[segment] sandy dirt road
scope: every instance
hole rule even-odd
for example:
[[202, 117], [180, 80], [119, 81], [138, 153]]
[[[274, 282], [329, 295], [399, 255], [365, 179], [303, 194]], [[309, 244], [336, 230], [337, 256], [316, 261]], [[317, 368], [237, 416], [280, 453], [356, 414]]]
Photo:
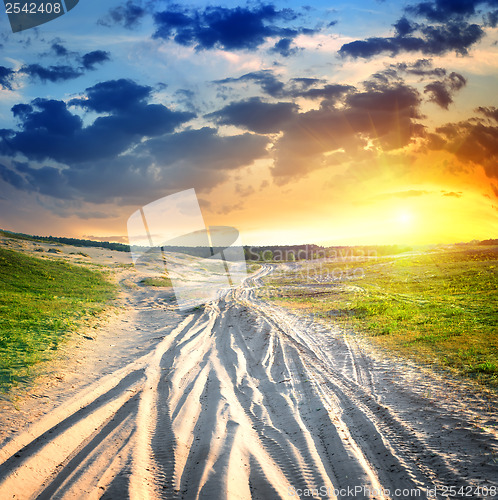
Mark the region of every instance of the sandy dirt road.
[[204, 308], [181, 314], [173, 311], [159, 291], [129, 292], [127, 313], [92, 343], [90, 351], [80, 350], [78, 369], [90, 373], [84, 384], [69, 375], [46, 393], [60, 396], [39, 414], [36, 399], [24, 409], [25, 427], [4, 438], [0, 454], [0, 499], [185, 499], [388, 498], [498, 498], [498, 439], [494, 401], [475, 395], [463, 386], [413, 369], [408, 363], [397, 363], [374, 351], [359, 338], [306, 318], [296, 316], [256, 297], [260, 278], [273, 270], [267, 265], [236, 290], [228, 290]]

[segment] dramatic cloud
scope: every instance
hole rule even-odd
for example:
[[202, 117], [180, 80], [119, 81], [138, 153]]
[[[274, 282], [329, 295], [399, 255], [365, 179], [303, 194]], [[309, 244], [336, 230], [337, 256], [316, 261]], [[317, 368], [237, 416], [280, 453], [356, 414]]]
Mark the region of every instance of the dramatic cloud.
[[151, 95], [153, 89], [149, 86], [144, 86], [127, 79], [118, 79], [99, 83], [92, 87], [86, 89], [86, 96], [81, 99], [74, 99], [68, 104], [81, 106], [87, 109], [101, 113], [123, 111], [144, 103]]
[[260, 136], [249, 134], [226, 137], [219, 136], [215, 130], [210, 128], [198, 129], [169, 134], [142, 142], [135, 150], [104, 160], [92, 161], [81, 165], [77, 168], [62, 168], [50, 167], [34, 168], [22, 163], [17, 163], [10, 169], [0, 165], [0, 178], [19, 189], [35, 192], [60, 199], [75, 199], [80, 198], [93, 203], [105, 203], [110, 202], [128, 204], [138, 203], [142, 204], [153, 198], [163, 196], [167, 193], [193, 187], [200, 192], [208, 190], [220, 183], [226, 181], [230, 172], [268, 155], [266, 148], [269, 140]]
[[30, 190], [28, 184], [23, 177], [13, 170], [8, 168], [4, 165], [0, 163], [0, 178], [9, 184], [20, 190]]
[[293, 177], [300, 176], [314, 169], [322, 168], [366, 155], [371, 155], [373, 151], [368, 145], [378, 150], [388, 151], [401, 148], [410, 143], [413, 138], [422, 134], [424, 128], [414, 120], [421, 117], [418, 110], [422, 98], [414, 88], [401, 84], [384, 85], [376, 84], [375, 88], [367, 86], [365, 91], [349, 92], [335, 107], [325, 104], [320, 109], [298, 114], [283, 128], [283, 135], [275, 145], [275, 164], [272, 172], [278, 183], [285, 183]]
[[49, 81], [55, 83], [70, 80], [77, 78], [83, 74], [83, 71], [67, 65], [57, 65], [46, 67], [44, 67], [39, 64], [30, 64], [22, 66], [19, 72], [28, 75], [31, 79], [35, 80], [37, 79], [42, 82], [46, 82]]
[[383, 86], [394, 83], [402, 84], [404, 81], [404, 75], [412, 75], [421, 76], [420, 80], [423, 81], [435, 76], [440, 78], [440, 80], [428, 82], [425, 86], [424, 93], [428, 94], [429, 100], [434, 102], [444, 109], [448, 109], [449, 104], [453, 103], [453, 95], [465, 86], [467, 82], [466, 78], [458, 73], [452, 72], [448, 75], [446, 69], [442, 68], [434, 68], [430, 59], [420, 59], [412, 63], [401, 63], [391, 64], [383, 70], [376, 73], [368, 81], [364, 83], [367, 88], [374, 89], [380, 85]]
[[12, 109], [13, 116], [20, 120], [22, 128], [24, 132], [45, 130], [44, 131], [62, 135], [70, 135], [82, 127], [82, 120], [77, 116], [73, 115], [67, 110], [66, 105], [63, 101], [49, 100], [39, 98], [32, 101], [32, 105], [21, 104], [15, 105]]
[[498, 110], [495, 108], [478, 108], [477, 110], [493, 121], [486, 120], [476, 117], [456, 123], [451, 123], [436, 129], [436, 131], [445, 141], [434, 145], [434, 149], [445, 149], [455, 154], [458, 159], [465, 162], [472, 162], [483, 167], [488, 177], [498, 179]]
[[26, 164], [18, 163], [17, 170], [23, 174], [24, 174], [27, 190], [34, 191], [57, 198], [64, 199], [71, 199], [74, 193], [68, 184], [66, 177], [66, 171], [47, 166], [39, 168], [34, 168]]
[[[285, 183], [312, 170], [351, 160], [354, 156], [360, 157], [373, 154], [373, 150], [386, 151], [404, 147], [415, 137], [423, 135], [424, 126], [415, 121], [422, 118], [418, 109], [423, 99], [416, 89], [407, 85], [400, 79], [393, 82], [375, 75], [363, 84], [363, 92], [350, 85], [328, 84], [317, 78], [293, 78], [286, 84], [277, 79], [270, 71], [247, 74], [241, 77], [223, 81], [223, 83], [249, 81], [271, 85], [271, 94], [290, 99], [301, 97], [312, 99], [321, 99], [320, 108], [301, 113], [295, 103], [283, 101], [271, 102], [255, 97], [231, 103], [219, 110], [205, 116], [222, 125], [234, 125], [259, 134], [281, 133], [272, 150], [275, 162], [271, 172], [278, 183]], [[447, 85], [457, 86], [457, 74], [448, 77]], [[428, 72], [428, 63], [419, 63], [416, 68], [423, 66]]]
[[[19, 121], [19, 130], [1, 130], [0, 149], [6, 161], [0, 165], [0, 178], [15, 188], [66, 200], [81, 199], [95, 203], [103, 203], [112, 200], [117, 203], [144, 202], [152, 197], [194, 186], [199, 191], [208, 190], [227, 179], [230, 172], [253, 163], [256, 159], [268, 156], [267, 147], [270, 141], [265, 137], [249, 133], [231, 136], [221, 136], [212, 128], [174, 132], [175, 128], [194, 117], [192, 113], [173, 111], [160, 104], [150, 104], [153, 88], [122, 79], [103, 82], [87, 89], [84, 96], [67, 103], [58, 100], [36, 99], [29, 104], [17, 104], [12, 109], [13, 116]], [[90, 111], [104, 114], [85, 127], [82, 119], [70, 110], [71, 105]], [[19, 155], [38, 162], [58, 162], [59, 166], [34, 164], [17, 161]]]
[[[50, 82], [57, 83], [75, 79], [81, 76], [87, 71], [96, 69], [96, 65], [110, 60], [110, 53], [102, 50], [98, 50], [87, 53], [81, 56], [76, 52], [69, 52], [60, 42], [52, 43], [51, 49], [57, 56], [62, 57], [75, 59], [80, 66], [75, 67], [69, 64], [59, 65], [53, 65], [46, 67], [37, 63], [24, 65], [19, 69], [18, 73], [25, 74], [29, 76], [32, 80], [37, 80], [43, 82]], [[1, 77], [1, 69], [0, 71], [0, 79]]]
[[412, 87], [405, 85], [383, 86], [377, 85], [375, 89], [351, 94], [347, 96], [346, 103], [350, 108], [368, 112], [378, 112], [390, 114], [396, 113], [397, 109], [401, 112], [409, 109], [411, 118], [419, 116], [415, 109], [420, 103], [420, 97], [417, 91]]
[[[216, 172], [226, 172], [252, 163], [255, 159], [268, 156], [266, 148], [270, 141], [265, 137], [247, 133], [233, 136], [220, 136], [216, 129], [205, 127], [198, 130], [186, 130], [178, 133], [152, 139], [143, 144], [138, 152], [150, 154], [156, 162], [161, 163], [170, 167], [174, 165], [183, 165], [189, 170], [194, 170], [199, 173], [208, 173], [216, 178]], [[170, 176], [179, 175], [171, 171]], [[212, 184], [207, 178], [204, 182]]]
[[255, 97], [247, 100], [232, 103], [217, 112], [207, 115], [207, 117], [215, 119], [219, 124], [226, 125], [234, 125], [248, 129], [261, 134], [278, 132], [295, 116], [298, 108], [295, 104], [286, 102], [270, 103], [262, 101], [260, 98]]
[[459, 90], [466, 85], [466, 79], [458, 73], [452, 72], [448, 77], [441, 81], [436, 81], [426, 85], [424, 91], [430, 95], [430, 100], [434, 102], [444, 109], [448, 109], [449, 104], [453, 103], [453, 93]]
[[436, 26], [421, 25], [416, 28], [420, 36], [411, 36], [412, 31], [407, 31], [406, 27], [392, 37], [372, 37], [365, 40], [358, 40], [343, 45], [338, 53], [342, 56], [369, 58], [385, 52], [393, 56], [403, 52], [421, 52], [427, 55], [442, 55], [452, 51], [465, 56], [469, 48], [483, 37], [484, 32], [480, 26], [462, 21], [452, 21], [444, 25]]
[[21, 131], [11, 130], [3, 141], [3, 149], [7, 149], [12, 154], [21, 153], [28, 158], [40, 161], [51, 159], [65, 163], [76, 163], [111, 157], [119, 154], [138, 143], [145, 137], [151, 137], [174, 131], [176, 127], [192, 118], [192, 113], [172, 111], [160, 104], [147, 104], [145, 99], [150, 96], [151, 88], [142, 86], [128, 80], [115, 80], [98, 84], [87, 90], [87, 99], [74, 99], [70, 104], [80, 106], [93, 111], [111, 114], [96, 118], [92, 124], [84, 127], [81, 119], [70, 112], [63, 101], [36, 99], [30, 105], [22, 104], [12, 107], [12, 113], [21, 121]]
[[425, 17], [431, 21], [440, 22], [444, 22], [450, 19], [458, 19], [467, 18], [476, 14], [476, 8], [482, 6], [496, 7], [498, 4], [497, 0], [436, 0], [434, 1], [424, 1], [412, 6], [407, 6], [406, 11], [415, 15]]
[[96, 50], [83, 55], [82, 58], [82, 64], [85, 69], [90, 70], [94, 70], [96, 65], [97, 64], [101, 64], [109, 60], [110, 60], [110, 53], [105, 51], [100, 50]]
[[168, 9], [154, 14], [154, 20], [156, 27], [154, 38], [172, 40], [181, 45], [194, 47], [198, 50], [220, 48], [227, 50], [255, 49], [261, 46], [268, 38], [281, 37], [275, 49], [286, 56], [291, 54], [290, 43], [299, 33], [312, 33], [312, 30], [301, 28], [296, 29], [284, 27], [279, 27], [276, 23], [280, 21], [294, 21], [298, 16], [290, 9], [277, 10], [272, 4], [261, 4], [253, 8], [249, 7], [240, 7], [230, 8], [218, 6], [211, 6], [201, 10], [192, 10], [178, 5], [173, 5]]
[[397, 36], [402, 37], [408, 35], [412, 33], [417, 29], [418, 25], [410, 21], [405, 17], [403, 17], [397, 21], [394, 25], [394, 26]]

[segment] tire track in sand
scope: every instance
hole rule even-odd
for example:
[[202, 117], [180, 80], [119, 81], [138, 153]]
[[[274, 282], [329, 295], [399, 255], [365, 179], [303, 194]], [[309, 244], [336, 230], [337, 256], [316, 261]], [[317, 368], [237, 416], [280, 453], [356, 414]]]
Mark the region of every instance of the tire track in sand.
[[[229, 291], [200, 311], [189, 313], [159, 342], [154, 351], [108, 375], [15, 437], [0, 452], [0, 499], [130, 498], [134, 500], [157, 499], [286, 499], [300, 490], [309, 498], [336, 498], [334, 490], [363, 487], [354, 498], [390, 498], [385, 489], [403, 488], [424, 490], [436, 474], [465, 485], [443, 457], [434, 457], [431, 449], [394, 411], [379, 401], [366, 357], [358, 346], [337, 341], [351, 361], [337, 369], [310, 324], [256, 298], [254, 291], [263, 275], [272, 271], [268, 265], [238, 289]], [[140, 328], [153, 328], [145, 322]]]

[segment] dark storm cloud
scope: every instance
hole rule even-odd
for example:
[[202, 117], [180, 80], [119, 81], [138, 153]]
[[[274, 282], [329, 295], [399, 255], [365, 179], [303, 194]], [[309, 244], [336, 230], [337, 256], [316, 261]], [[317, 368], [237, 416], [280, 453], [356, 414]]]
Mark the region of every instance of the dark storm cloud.
[[71, 135], [82, 127], [82, 120], [77, 116], [73, 115], [67, 110], [66, 105], [63, 101], [51, 100], [39, 98], [32, 101], [32, 105], [19, 104], [12, 107], [12, 114], [20, 121], [23, 132], [34, 132], [43, 130], [50, 133], [65, 135]]
[[120, 79], [102, 82], [86, 89], [86, 97], [81, 99], [74, 99], [69, 102], [70, 105], [77, 105], [83, 107], [88, 110], [99, 112], [119, 112], [124, 111], [138, 105], [142, 105], [151, 95], [153, 89], [149, 86], [140, 85], [129, 79]]
[[2, 66], [0, 66], [0, 88], [2, 88], [6, 90], [12, 90], [12, 83], [14, 75], [15, 75], [15, 71], [6, 67]]
[[94, 70], [96, 64], [101, 64], [105, 62], [110, 60], [110, 53], [102, 50], [97, 50], [84, 54], [81, 61], [84, 68], [88, 70]]
[[402, 17], [393, 25], [395, 29], [397, 36], [403, 37], [412, 33], [416, 30], [418, 26], [414, 23], [410, 21], [405, 17]]
[[139, 142], [145, 137], [151, 137], [171, 132], [179, 125], [191, 119], [194, 115], [190, 113], [173, 111], [160, 104], [148, 104], [146, 100], [150, 95], [152, 88], [141, 86], [127, 79], [100, 83], [86, 90], [88, 99], [75, 99], [69, 103], [92, 111], [110, 113], [106, 116], [98, 116], [91, 125], [84, 127], [81, 119], [76, 115], [71, 113], [63, 101], [36, 99], [29, 105], [20, 104], [13, 107], [12, 112], [20, 122], [20, 131], [11, 130], [3, 139], [3, 149], [7, 149], [11, 154], [20, 153], [30, 159], [41, 161], [47, 159], [74, 164], [118, 155]]
[[[148, 141], [139, 148], [140, 153], [145, 152], [149, 154], [158, 162], [162, 162], [168, 166], [181, 164], [194, 166], [198, 172], [209, 171], [214, 174], [218, 168], [222, 171], [233, 170], [251, 163], [256, 159], [267, 156], [266, 147], [269, 143], [268, 138], [248, 133], [232, 136], [220, 136], [215, 128], [205, 127], [197, 130], [186, 130], [178, 133], [152, 139]], [[172, 177], [176, 175], [171, 171]]]
[[462, 88], [466, 85], [466, 79], [458, 73], [452, 72], [444, 80], [432, 82], [426, 85], [424, 91], [430, 95], [430, 100], [434, 102], [444, 109], [448, 109], [449, 104], [453, 103], [453, 94]]
[[427, 55], [442, 55], [452, 51], [465, 56], [469, 48], [483, 37], [484, 32], [478, 24], [470, 24], [464, 21], [455, 20], [439, 26], [429, 26], [421, 25], [417, 28], [419, 36], [398, 34], [392, 37], [372, 37], [365, 40], [357, 40], [343, 45], [338, 52], [342, 56], [369, 58], [384, 53], [388, 53], [393, 56], [403, 52], [421, 52]]
[[128, 29], [132, 29], [138, 26], [141, 20], [147, 13], [146, 8], [142, 7], [141, 2], [128, 0], [125, 4], [112, 9], [108, 13], [104, 18], [99, 20], [98, 24], [109, 27], [116, 25], [121, 25]]
[[64, 199], [71, 199], [72, 191], [68, 186], [64, 171], [59, 169], [47, 166], [44, 166], [40, 168], [33, 168], [26, 164], [19, 164], [17, 170], [25, 174], [26, 182], [29, 186], [29, 190], [34, 191], [57, 198]]
[[19, 72], [28, 75], [31, 79], [35, 80], [37, 79], [42, 82], [46, 82], [49, 81], [55, 83], [70, 80], [77, 78], [83, 74], [83, 71], [68, 65], [57, 65], [44, 67], [39, 64], [31, 64], [22, 66]]
[[4, 181], [16, 188], [22, 190], [29, 190], [29, 184], [25, 181], [23, 177], [13, 170], [8, 168], [4, 165], [0, 163], [0, 178]]
[[18, 71], [18, 73], [25, 74], [33, 80], [38, 80], [44, 83], [49, 82], [56, 83], [75, 79], [81, 76], [87, 71], [95, 70], [97, 64], [102, 64], [110, 60], [110, 53], [102, 50], [98, 50], [87, 53], [81, 56], [76, 52], [70, 52], [59, 42], [52, 44], [52, 51], [61, 57], [74, 59], [79, 66], [74, 66], [69, 64], [45, 66], [37, 63], [24, 65]]
[[[450, 123], [436, 129], [436, 133], [443, 139], [437, 143], [432, 143], [433, 149], [444, 149], [453, 153], [459, 159], [464, 162], [470, 162], [480, 165], [484, 168], [486, 174], [489, 178], [498, 179], [498, 124], [491, 124], [489, 120], [478, 117], [473, 117], [467, 120], [456, 123]], [[489, 118], [498, 121], [498, 110], [495, 108], [478, 108], [477, 111]]]
[[279, 131], [295, 116], [298, 109], [297, 105], [287, 102], [268, 103], [263, 101], [257, 97], [238, 102], [234, 102], [214, 113], [207, 115], [208, 118], [214, 118], [217, 123], [223, 125], [233, 125], [245, 128], [261, 134], [274, 133]]
[[267, 38], [280, 37], [280, 49], [285, 53], [289, 49], [291, 40], [300, 33], [312, 33], [312, 30], [301, 28], [296, 29], [281, 27], [276, 24], [281, 21], [294, 21], [299, 16], [290, 9], [277, 10], [272, 4], [260, 4], [254, 7], [238, 7], [230, 8], [219, 6], [211, 6], [204, 9], [193, 10], [176, 4], [163, 11], [154, 14], [154, 19], [156, 31], [152, 37], [168, 40], [172, 39], [178, 44], [186, 46], [192, 46], [199, 50], [218, 48], [229, 50], [254, 49], [262, 45]]
[[438, 22], [444, 22], [450, 19], [461, 19], [470, 17], [475, 15], [478, 7], [494, 7], [498, 6], [498, 0], [437, 0], [435, 1], [426, 1], [407, 7], [406, 11], [411, 14], [427, 18], [428, 20]]
[[[140, 85], [130, 80], [117, 80], [100, 83], [86, 90], [85, 98], [74, 99], [70, 105], [58, 100], [36, 99], [29, 104], [17, 104], [11, 109], [19, 124], [18, 130], [0, 130], [0, 151], [5, 159], [0, 168], [0, 178], [16, 188], [66, 200], [82, 199], [90, 202], [141, 203], [169, 192], [194, 187], [200, 191], [209, 189], [226, 180], [232, 171], [250, 164], [259, 158], [267, 157], [268, 138], [248, 133], [231, 136], [221, 136], [212, 128], [174, 132], [175, 128], [192, 118], [193, 114], [169, 110], [165, 106], [149, 103], [153, 88]], [[85, 126], [81, 118], [72, 112], [71, 105], [104, 114]], [[58, 162], [58, 166], [43, 164], [22, 163], [15, 160], [21, 156], [40, 162]]]
[[469, 48], [483, 37], [484, 33], [480, 26], [476, 24], [471, 24], [461, 21], [453, 21], [445, 25], [437, 26], [425, 26], [420, 29], [425, 38], [426, 44], [424, 52], [427, 54], [435, 54], [439, 55], [454, 50], [457, 54], [466, 55]]
[[61, 169], [53, 167], [32, 168], [25, 164], [17, 164], [16, 171], [0, 168], [0, 176], [5, 180], [19, 189], [34, 191], [60, 199], [81, 199], [95, 203], [106, 203], [110, 201], [126, 204], [135, 203], [143, 204], [153, 198], [163, 196], [167, 193], [193, 187], [199, 191], [206, 191], [226, 180], [231, 172], [240, 167], [251, 164], [254, 160], [267, 156], [266, 147], [269, 140], [260, 136], [249, 134], [226, 137], [219, 136], [215, 129], [204, 128], [165, 135], [142, 142], [135, 150], [116, 157], [89, 162], [77, 168], [69, 168]]

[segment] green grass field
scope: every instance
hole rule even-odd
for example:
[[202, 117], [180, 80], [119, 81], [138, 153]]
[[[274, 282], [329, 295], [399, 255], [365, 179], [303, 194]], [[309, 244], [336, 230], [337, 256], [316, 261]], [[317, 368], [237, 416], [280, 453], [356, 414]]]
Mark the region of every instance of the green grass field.
[[20, 253], [0, 248], [0, 390], [5, 391], [14, 384], [25, 380], [29, 377], [33, 365], [50, 357], [50, 353], [55, 350], [67, 332], [75, 330], [81, 323], [83, 318], [95, 316], [102, 311], [109, 300], [115, 297], [116, 287], [105, 279], [101, 273], [60, 261], [30, 257]]
[[267, 279], [266, 295], [280, 304], [336, 322], [348, 330], [366, 335], [386, 349], [476, 380], [489, 386], [498, 386], [498, 247], [455, 247], [449, 250], [345, 262], [337, 261], [320, 264], [309, 264], [307, 270], [300, 269], [290, 273], [279, 273]]

